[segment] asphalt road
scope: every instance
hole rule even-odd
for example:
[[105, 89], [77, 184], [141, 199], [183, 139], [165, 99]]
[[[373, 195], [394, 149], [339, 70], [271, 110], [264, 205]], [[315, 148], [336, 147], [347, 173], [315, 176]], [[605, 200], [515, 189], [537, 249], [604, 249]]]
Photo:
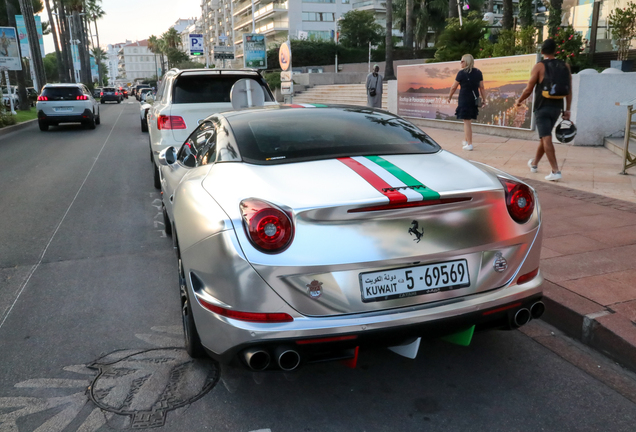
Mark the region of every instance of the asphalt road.
[[147, 134], [141, 133], [136, 101], [117, 105], [102, 105], [102, 124], [92, 131], [70, 124], [42, 133], [34, 126], [0, 137], [0, 431], [105, 431], [155, 427], [168, 431], [420, 431], [633, 431], [636, 414], [636, 377], [539, 322], [533, 322], [522, 331], [478, 333], [470, 347], [460, 347], [436, 340], [423, 343], [417, 360], [408, 360], [386, 350], [362, 351], [356, 370], [337, 363], [308, 366], [295, 373], [256, 373], [220, 367], [211, 361], [191, 362], [183, 352], [175, 258], [170, 238], [165, 236], [158, 207], [159, 193], [153, 188]]

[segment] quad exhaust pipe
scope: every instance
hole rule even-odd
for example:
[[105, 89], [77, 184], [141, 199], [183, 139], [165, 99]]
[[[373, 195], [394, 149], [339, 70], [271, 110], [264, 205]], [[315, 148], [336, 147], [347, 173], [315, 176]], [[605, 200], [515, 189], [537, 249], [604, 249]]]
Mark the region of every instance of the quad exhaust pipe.
[[284, 346], [277, 346], [273, 352], [273, 356], [267, 351], [265, 349], [256, 347], [247, 349], [242, 352], [242, 356], [245, 363], [252, 371], [263, 371], [270, 367], [270, 365], [274, 360], [276, 366], [283, 371], [292, 371], [298, 368], [301, 362], [301, 357], [299, 353], [292, 348]]
[[541, 317], [545, 311], [545, 306], [543, 302], [537, 301], [531, 305], [529, 309], [525, 308], [520, 309], [514, 314], [513, 321], [514, 327], [520, 327], [528, 323], [532, 319], [537, 319]]

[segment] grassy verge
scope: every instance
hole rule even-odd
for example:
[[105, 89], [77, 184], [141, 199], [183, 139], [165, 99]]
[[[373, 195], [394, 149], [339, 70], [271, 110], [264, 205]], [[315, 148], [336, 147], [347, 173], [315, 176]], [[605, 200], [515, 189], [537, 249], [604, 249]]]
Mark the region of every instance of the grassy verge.
[[27, 111], [22, 111], [18, 110], [16, 111], [17, 115], [15, 117], [17, 123], [26, 122], [24, 121], [32, 120], [37, 118], [37, 113], [36, 108], [32, 107]]

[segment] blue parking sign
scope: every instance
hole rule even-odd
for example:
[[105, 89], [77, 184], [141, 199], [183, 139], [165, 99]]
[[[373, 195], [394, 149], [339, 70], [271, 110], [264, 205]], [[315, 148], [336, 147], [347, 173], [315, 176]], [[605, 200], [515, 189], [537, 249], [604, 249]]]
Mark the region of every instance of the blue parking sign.
[[204, 53], [203, 38], [203, 34], [189, 34], [189, 39], [190, 55], [197, 56], [203, 55]]

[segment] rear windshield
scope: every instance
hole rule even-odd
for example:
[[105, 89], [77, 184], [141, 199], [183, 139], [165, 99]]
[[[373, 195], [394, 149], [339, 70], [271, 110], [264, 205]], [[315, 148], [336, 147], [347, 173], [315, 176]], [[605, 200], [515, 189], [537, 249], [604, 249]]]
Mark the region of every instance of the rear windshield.
[[403, 119], [387, 113], [374, 112], [366, 108], [339, 108], [269, 109], [228, 117], [242, 156], [246, 162], [261, 164], [273, 164], [351, 156], [373, 155], [434, 153], [440, 150], [439, 145], [417, 127]]
[[244, 78], [250, 78], [259, 82], [265, 94], [265, 101], [269, 102], [273, 101], [271, 95], [265, 83], [259, 78], [255, 76], [225, 75], [210, 74], [208, 75], [193, 75], [179, 76], [176, 80], [173, 91], [173, 103], [177, 104], [182, 103], [215, 103], [230, 102], [230, 91], [235, 82]]
[[43, 90], [41, 95], [47, 97], [49, 101], [54, 100], [76, 100], [77, 96], [79, 96], [83, 94], [81, 90], [77, 87], [47, 87], [43, 89]]
[[103, 90], [101, 91], [106, 92], [114, 92], [116, 91], [115, 88], [103, 88]]

